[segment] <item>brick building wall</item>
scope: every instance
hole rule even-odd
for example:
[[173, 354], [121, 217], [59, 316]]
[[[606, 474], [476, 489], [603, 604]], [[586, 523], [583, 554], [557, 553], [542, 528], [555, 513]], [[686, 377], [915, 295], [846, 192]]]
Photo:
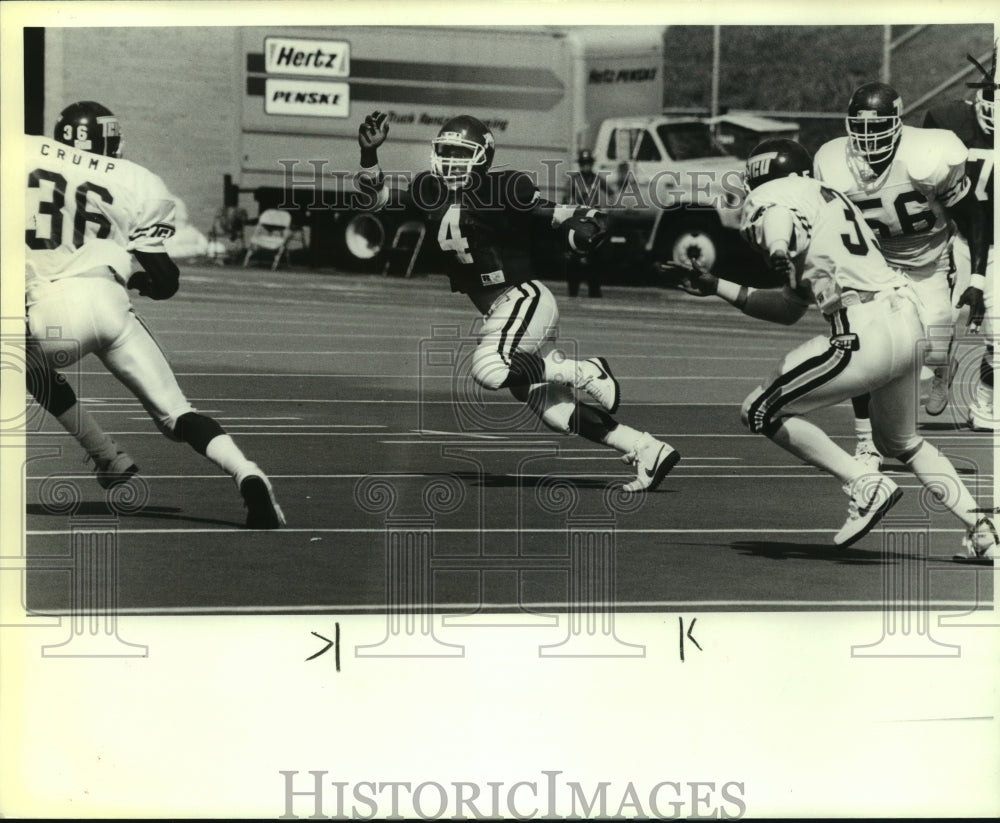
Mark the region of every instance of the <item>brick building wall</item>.
[[121, 118], [125, 142], [125, 156], [161, 176], [171, 191], [185, 202], [192, 224], [206, 234], [223, 199], [223, 174], [238, 172], [240, 106], [243, 94], [239, 86], [239, 31], [234, 28], [193, 27], [185, 28], [47, 28], [45, 34], [45, 132], [50, 133], [61, 108], [76, 100], [93, 99], [105, 104]]

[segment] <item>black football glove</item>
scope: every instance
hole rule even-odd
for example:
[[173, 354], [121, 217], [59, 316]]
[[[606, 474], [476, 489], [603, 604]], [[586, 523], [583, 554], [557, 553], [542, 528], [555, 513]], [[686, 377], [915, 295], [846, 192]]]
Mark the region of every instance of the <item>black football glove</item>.
[[127, 283], [127, 289], [137, 291], [141, 296], [148, 297], [154, 300], [165, 300], [173, 296], [178, 291], [178, 282], [169, 278], [158, 279], [149, 272], [144, 270], [138, 270], [131, 275]]
[[605, 214], [593, 209], [578, 209], [573, 215], [565, 220], [560, 226], [566, 245], [571, 252], [582, 257], [592, 253], [602, 246], [609, 238], [609, 219]]
[[970, 333], [976, 334], [981, 326], [984, 318], [986, 309], [982, 290], [973, 286], [969, 286], [963, 292], [956, 304], [956, 308], [960, 309], [965, 306], [970, 306], [970, 311], [968, 325]]
[[359, 145], [362, 151], [374, 151], [385, 142], [389, 132], [388, 115], [377, 110], [367, 116], [359, 128], [358, 139]]

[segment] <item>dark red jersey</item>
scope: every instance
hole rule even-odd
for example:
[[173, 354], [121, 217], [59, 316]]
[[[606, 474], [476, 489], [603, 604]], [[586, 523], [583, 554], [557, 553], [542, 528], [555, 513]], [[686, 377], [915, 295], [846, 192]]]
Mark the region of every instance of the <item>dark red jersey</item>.
[[470, 189], [450, 190], [440, 178], [427, 171], [417, 174], [405, 200], [429, 218], [439, 246], [449, 259], [448, 273], [452, 291], [471, 293], [498, 286], [518, 284], [535, 278], [531, 241], [537, 232], [551, 231], [553, 204], [542, 199], [536, 185], [528, 174], [512, 170], [498, 170], [482, 175]]
[[959, 137], [969, 150], [966, 169], [977, 197], [984, 205], [987, 223], [986, 235], [991, 246], [994, 241], [994, 142], [992, 134], [986, 134], [979, 125], [973, 103], [969, 101], [953, 101], [926, 112], [924, 127], [948, 129], [952, 131]]

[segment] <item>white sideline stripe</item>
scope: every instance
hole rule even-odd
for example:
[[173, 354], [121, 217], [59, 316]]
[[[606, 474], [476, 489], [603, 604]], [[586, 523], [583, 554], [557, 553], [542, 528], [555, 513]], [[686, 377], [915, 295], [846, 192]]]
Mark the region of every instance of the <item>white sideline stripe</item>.
[[[259, 417], [253, 416], [247, 417], [225, 416], [220, 416], [216, 415], [216, 420], [249, 420], [253, 421], [264, 420], [301, 420], [301, 417], [286, 417], [282, 416], [264, 417]], [[132, 419], [143, 419], [141, 418], [129, 418]]]
[[[299, 398], [270, 397], [262, 398], [228, 397], [196, 397], [192, 396], [188, 398], [193, 402], [280, 403], [323, 403], [342, 404], [346, 403], [381, 404], [421, 404], [454, 405], [456, 400], [387, 399]], [[741, 407], [741, 403], [732, 401], [722, 402], [666, 402], [645, 401], [630, 403], [630, 407], [652, 406], [665, 407], [714, 406], [736, 408]], [[84, 404], [93, 402], [105, 405], [125, 405], [141, 407], [141, 404], [128, 401], [115, 402], [115, 398], [105, 399], [98, 397], [85, 399]], [[497, 399], [490, 401], [490, 405], [521, 407], [525, 404], [511, 400]], [[845, 401], [837, 406], [848, 406], [850, 401]], [[108, 374], [106, 371], [99, 374]]]
[[[227, 424], [227, 428], [234, 429], [254, 428], [265, 429], [273, 428], [288, 429], [334, 428], [375, 428], [386, 429], [387, 425], [373, 424], [326, 424], [322, 423], [304, 424], [270, 424], [248, 423], [243, 424], [237, 423], [235, 424]], [[258, 418], [216, 418], [222, 420], [242, 419], [249, 420], [254, 420]], [[148, 419], [141, 417], [130, 417], [129, 420], [140, 421]], [[259, 418], [261, 419], [274, 419], [272, 418]], [[300, 418], [286, 418], [290, 419], [302, 419]]]
[[[386, 374], [356, 373], [291, 373], [225, 372], [214, 373], [198, 372], [175, 372], [175, 377], [235, 377], [248, 378], [271, 377], [296, 378], [310, 377], [315, 378], [358, 378], [371, 379], [454, 380], [454, 373], [440, 375], [418, 374]], [[693, 375], [691, 376], [644, 376], [618, 377], [619, 382], [630, 381], [679, 381], [686, 380], [707, 381], [745, 381], [759, 383], [761, 379], [757, 376], [713, 376]], [[106, 370], [74, 372], [77, 374], [89, 376], [110, 375]]]
[[[789, 528], [753, 529], [745, 528], [723, 529], [692, 528], [688, 529], [671, 528], [663, 529], [632, 529], [615, 527], [615, 534], [665, 535], [672, 534], [798, 534], [833, 534], [834, 528], [807, 528], [793, 529]], [[225, 528], [180, 528], [142, 529], [116, 528], [116, 534], [181, 534], [246, 533], [253, 531], [243, 527]], [[370, 528], [295, 528], [283, 527], [273, 533], [308, 534], [386, 534], [386, 526]], [[559, 528], [538, 528], [528, 527], [485, 530], [491, 534], [567, 534], [566, 526]], [[435, 528], [434, 533], [467, 534], [479, 535], [484, 531], [479, 528]], [[32, 536], [49, 536], [70, 534], [77, 530], [56, 529], [52, 530], [26, 530], [24, 534]], [[964, 534], [964, 529], [929, 528], [920, 530], [925, 533], [944, 534]], [[462, 555], [442, 556], [448, 559], [460, 559]], [[510, 559], [510, 556], [497, 555], [498, 558]]]
[[468, 433], [460, 433], [432, 430], [418, 430], [411, 430], [412, 433], [419, 434], [427, 434], [463, 437], [469, 437], [478, 439], [493, 440], [505, 440], [505, 435], [499, 435], [476, 434]]
[[[633, 601], [625, 599], [610, 603], [578, 602], [526, 602], [517, 606], [507, 603], [484, 603], [430, 604], [430, 611], [434, 616], [455, 618], [456, 623], [442, 624], [443, 629], [495, 628], [495, 623], [474, 622], [502, 618], [505, 614], [537, 617], [526, 610], [550, 609], [559, 616], [573, 610], [591, 614], [609, 606], [626, 615], [630, 609], [664, 610], [743, 607], [759, 608], [764, 611], [770, 608], [795, 607], [812, 609], [835, 608], [859, 608], [883, 610], [887, 605], [885, 600], [772, 600]], [[165, 606], [145, 608], [137, 607], [115, 607], [114, 614], [152, 616], [163, 614], [186, 615], [220, 614], [349, 613], [367, 612], [386, 614], [387, 618], [406, 612], [391, 610], [388, 604], [363, 604], [351, 605], [332, 604], [328, 605], [250, 606]], [[992, 606], [978, 601], [965, 601], [957, 599], [923, 603], [920, 608], [949, 611], [961, 609], [979, 612], [993, 612]], [[69, 609], [33, 609], [28, 612], [29, 616], [62, 616], [79, 614]], [[536, 627], [542, 629], [559, 629], [557, 625]], [[485, 608], [491, 610], [484, 615], [476, 613]], [[467, 625], [456, 621], [467, 617]], [[471, 614], [450, 614], [452, 610]], [[523, 628], [515, 624], [510, 628]], [[966, 719], [992, 719], [992, 717]]]
[[[313, 355], [321, 356], [342, 355], [372, 355], [419, 356], [419, 351], [412, 348], [393, 350], [270, 350], [260, 349], [220, 350], [216, 349], [206, 350], [188, 350], [172, 349], [170, 355], [191, 354], [201, 355], [206, 354], [235, 355]], [[733, 356], [698, 355], [694, 354], [681, 356], [664, 354], [624, 354], [616, 353], [611, 357], [615, 360], [629, 359], [652, 360], [699, 360], [732, 362]], [[771, 363], [775, 361], [775, 356], [761, 357], [740, 356], [740, 361], [758, 361]]]
[[[346, 332], [319, 332], [309, 333], [287, 332], [263, 332], [250, 330], [237, 332], [241, 338], [254, 337], [307, 338], [311, 339], [334, 338], [343, 338]], [[188, 330], [156, 330], [157, 337], [174, 335], [189, 338], [193, 336], [225, 337], [230, 339], [235, 332], [223, 332], [193, 328]], [[705, 345], [694, 342], [688, 343], [672, 339], [659, 337], [656, 345], [669, 346], [670, 350], [685, 349], [704, 351]], [[649, 348], [649, 342], [637, 340], [622, 340], [615, 338], [615, 346]], [[372, 339], [386, 341], [386, 334], [371, 334], [350, 332], [350, 338], [355, 339]], [[457, 338], [442, 338], [459, 343], [472, 342], [475, 338], [475, 334], [467, 333]], [[335, 326], [357, 326], [363, 328], [370, 328], [370, 323], [333, 323], [324, 323], [324, 327]], [[396, 354], [400, 351], [381, 351], [363, 350], [358, 352], [351, 351], [345, 353], [370, 354]], [[574, 336], [560, 337], [560, 343], [564, 346], [577, 342]], [[594, 330], [588, 328], [586, 349], [592, 349], [591, 339], [594, 335]], [[418, 343], [430, 339], [426, 336], [416, 336], [412, 339]], [[644, 355], [627, 355], [616, 353], [612, 357], [638, 357]], [[241, 350], [234, 353], [243, 354], [252, 353], [247, 350]], [[776, 357], [755, 359], [767, 359], [773, 361]], [[442, 339], [435, 339], [434, 343], [440, 343]], [[180, 350], [170, 349], [173, 353]], [[462, 328], [458, 331], [462, 335]]]

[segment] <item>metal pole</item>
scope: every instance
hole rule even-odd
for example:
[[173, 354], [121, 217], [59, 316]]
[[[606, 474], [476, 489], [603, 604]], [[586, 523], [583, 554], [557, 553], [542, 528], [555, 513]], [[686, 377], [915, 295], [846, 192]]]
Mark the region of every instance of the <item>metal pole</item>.
[[720, 64], [720, 26], [716, 24], [713, 28], [713, 55], [711, 97], [711, 117], [716, 117], [719, 113], [719, 86]]
[[883, 25], [883, 32], [882, 54], [881, 83], [890, 84], [891, 70], [891, 56], [893, 47], [891, 29], [891, 25]]

